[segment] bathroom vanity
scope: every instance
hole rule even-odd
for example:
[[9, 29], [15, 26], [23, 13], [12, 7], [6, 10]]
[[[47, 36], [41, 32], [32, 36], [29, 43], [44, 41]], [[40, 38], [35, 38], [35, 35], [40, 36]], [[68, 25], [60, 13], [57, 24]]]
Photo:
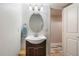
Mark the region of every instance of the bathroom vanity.
[[46, 54], [46, 39], [48, 38], [43, 35], [38, 35], [36, 38], [34, 35], [30, 35], [25, 38], [26, 40], [26, 56], [45, 56]]
[[46, 40], [41, 43], [39, 44], [33, 44], [27, 41], [26, 42], [26, 56], [46, 56]]
[[[46, 47], [47, 35], [46, 37], [47, 33], [47, 29], [46, 20], [44, 20], [45, 18], [43, 20], [43, 17], [41, 13], [40, 14], [41, 10], [37, 10], [35, 8], [32, 14], [31, 13], [27, 22], [29, 31], [28, 29], [28, 36], [25, 38], [26, 42], [26, 56], [45, 56], [46, 54]], [[36, 11], [36, 12], [35, 13], [35, 11]]]
[[30, 19], [29, 22], [29, 26], [33, 33], [33, 34], [28, 35], [25, 39], [26, 39], [26, 56], [45, 56], [46, 54], [46, 40], [48, 38], [41, 33], [40, 35], [40, 33], [43, 29], [44, 25], [43, 20], [40, 14], [33, 14]]

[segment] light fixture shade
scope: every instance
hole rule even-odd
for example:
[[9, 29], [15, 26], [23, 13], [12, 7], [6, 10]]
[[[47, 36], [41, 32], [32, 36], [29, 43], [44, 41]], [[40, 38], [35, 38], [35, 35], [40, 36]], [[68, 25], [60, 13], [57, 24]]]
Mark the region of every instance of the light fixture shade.
[[38, 11], [38, 7], [36, 5], [35, 7], [35, 11]]
[[32, 11], [43, 11], [44, 8], [42, 6], [38, 6], [37, 5], [33, 6], [29, 6], [29, 10]]
[[30, 6], [29, 5], [29, 10], [32, 11], [32, 7]]
[[43, 11], [43, 7], [41, 7], [41, 11]]

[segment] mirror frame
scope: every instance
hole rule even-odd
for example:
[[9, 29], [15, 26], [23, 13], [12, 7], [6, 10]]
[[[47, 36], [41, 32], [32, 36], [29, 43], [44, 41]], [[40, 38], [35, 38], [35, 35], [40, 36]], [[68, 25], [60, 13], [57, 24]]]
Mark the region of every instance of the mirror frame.
[[[39, 14], [37, 14], [33, 13], [30, 18], [29, 21], [29, 26], [32, 32], [37, 33], [41, 32], [44, 26], [44, 21], [41, 15]], [[32, 28], [30, 23], [34, 20], [32, 18], [37, 16], [40, 18], [41, 22], [39, 23], [38, 21], [39, 25], [41, 23], [42, 24], [40, 30], [36, 31]], [[39, 17], [39, 16], [40, 16], [41, 17]], [[32, 21], [31, 22], [31, 20], [32, 20]]]

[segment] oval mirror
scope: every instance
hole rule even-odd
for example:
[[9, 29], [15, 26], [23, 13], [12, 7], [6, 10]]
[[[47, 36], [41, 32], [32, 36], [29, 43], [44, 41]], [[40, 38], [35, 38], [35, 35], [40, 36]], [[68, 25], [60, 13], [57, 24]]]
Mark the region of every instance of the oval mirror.
[[32, 31], [36, 33], [40, 32], [43, 28], [44, 25], [43, 22], [42, 16], [39, 14], [33, 14], [30, 19], [29, 21], [29, 25]]

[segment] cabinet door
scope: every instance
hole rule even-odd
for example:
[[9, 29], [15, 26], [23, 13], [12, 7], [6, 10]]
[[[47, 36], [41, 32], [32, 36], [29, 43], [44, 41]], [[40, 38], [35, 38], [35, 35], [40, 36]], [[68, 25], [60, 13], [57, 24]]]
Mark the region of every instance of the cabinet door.
[[73, 32], [73, 33], [78, 31], [78, 29], [77, 26], [78, 28], [77, 24], [78, 26], [77, 20], [78, 22], [77, 17], [77, 7], [76, 7], [72, 5], [68, 7], [67, 12], [68, 10], [67, 15], [67, 32]]
[[38, 50], [38, 56], [46, 56], [46, 48], [44, 47], [39, 47]]
[[34, 56], [35, 55], [34, 51], [34, 47], [26, 47], [26, 56]]
[[45, 56], [46, 54], [46, 48], [44, 47], [26, 47], [26, 55], [29, 56]]
[[69, 56], [76, 56], [77, 54], [77, 40], [75, 39], [70, 38], [66, 40], [68, 41], [67, 42], [66, 45], [67, 43], [67, 47], [66, 50], [67, 48], [66, 54]]

